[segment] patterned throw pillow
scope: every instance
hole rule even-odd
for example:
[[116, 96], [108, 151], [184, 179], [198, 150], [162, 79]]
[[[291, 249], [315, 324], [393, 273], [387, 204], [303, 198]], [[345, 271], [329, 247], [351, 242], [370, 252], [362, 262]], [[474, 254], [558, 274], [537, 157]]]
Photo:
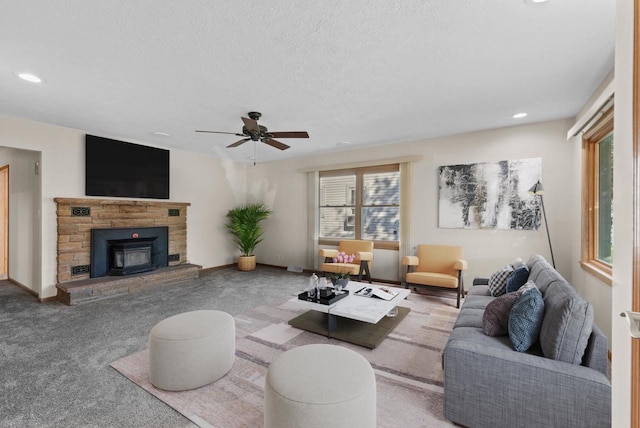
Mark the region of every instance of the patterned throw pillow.
[[519, 293], [513, 292], [504, 294], [491, 301], [486, 307], [483, 316], [483, 331], [485, 335], [492, 336], [503, 336], [508, 334], [508, 329], [509, 317], [512, 307], [517, 301], [521, 297]]
[[523, 294], [512, 307], [509, 317], [508, 330], [510, 338], [515, 350], [519, 352], [525, 352], [538, 340], [544, 315], [544, 303], [541, 292], [536, 288], [527, 291]]
[[517, 290], [517, 293], [519, 293], [521, 297], [525, 292], [526, 292], [534, 288], [540, 291], [532, 280], [528, 280], [524, 285]]
[[516, 268], [508, 278], [506, 284], [506, 291], [507, 293], [519, 290], [521, 286], [522, 286], [526, 283], [528, 279], [529, 273], [527, 266], [521, 266], [523, 267]]
[[496, 297], [501, 295], [506, 292], [506, 283], [509, 276], [513, 272], [513, 268], [510, 264], [503, 267], [499, 270], [491, 275], [489, 279], [489, 290], [492, 296]]

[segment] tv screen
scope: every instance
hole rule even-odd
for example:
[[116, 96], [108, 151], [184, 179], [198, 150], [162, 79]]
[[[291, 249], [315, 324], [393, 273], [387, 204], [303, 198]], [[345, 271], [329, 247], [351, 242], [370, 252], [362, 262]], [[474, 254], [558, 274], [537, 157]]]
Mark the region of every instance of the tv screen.
[[86, 154], [85, 195], [90, 196], [101, 196], [166, 199], [169, 199], [169, 150], [139, 145], [91, 135], [86, 135]]

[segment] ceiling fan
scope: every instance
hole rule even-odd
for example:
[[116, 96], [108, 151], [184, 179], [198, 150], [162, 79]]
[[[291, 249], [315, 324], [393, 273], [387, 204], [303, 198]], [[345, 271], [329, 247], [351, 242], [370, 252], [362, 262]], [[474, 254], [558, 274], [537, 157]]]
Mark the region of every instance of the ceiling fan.
[[251, 140], [255, 142], [259, 141], [278, 149], [285, 150], [291, 147], [273, 138], [309, 138], [308, 132], [304, 131], [270, 132], [265, 126], [259, 125], [257, 121], [261, 118], [261, 112], [248, 112], [249, 118], [243, 117], [241, 118], [244, 123], [241, 133], [226, 132], [218, 131], [197, 130], [194, 132], [209, 133], [228, 134], [240, 136], [244, 138], [227, 146], [227, 148], [237, 147]]

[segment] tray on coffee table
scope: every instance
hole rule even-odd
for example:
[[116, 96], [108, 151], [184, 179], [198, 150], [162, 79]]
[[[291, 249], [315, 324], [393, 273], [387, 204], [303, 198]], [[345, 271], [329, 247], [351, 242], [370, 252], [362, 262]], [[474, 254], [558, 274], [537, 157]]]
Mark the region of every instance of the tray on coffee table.
[[298, 294], [298, 299], [310, 302], [317, 303], [325, 305], [330, 305], [348, 296], [349, 294], [348, 290], [344, 290], [341, 294], [336, 295], [336, 294], [332, 292], [325, 297], [320, 297], [319, 299], [314, 297], [309, 297], [306, 291], [302, 292], [303, 293]]

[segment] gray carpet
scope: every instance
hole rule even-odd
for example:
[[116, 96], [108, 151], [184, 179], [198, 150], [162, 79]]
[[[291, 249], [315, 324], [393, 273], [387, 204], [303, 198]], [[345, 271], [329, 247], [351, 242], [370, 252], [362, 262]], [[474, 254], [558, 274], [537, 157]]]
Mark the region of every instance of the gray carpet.
[[159, 321], [174, 314], [197, 309], [218, 309], [236, 315], [258, 306], [282, 301], [284, 295], [293, 296], [306, 285], [308, 275], [260, 266], [255, 272], [239, 272], [234, 268], [221, 270], [187, 283], [161, 287], [134, 294], [73, 307], [55, 303], [40, 304], [32, 295], [4, 281], [0, 282], [0, 427], [194, 427], [187, 419], [125, 378], [109, 366], [111, 362], [146, 348], [149, 330]]

